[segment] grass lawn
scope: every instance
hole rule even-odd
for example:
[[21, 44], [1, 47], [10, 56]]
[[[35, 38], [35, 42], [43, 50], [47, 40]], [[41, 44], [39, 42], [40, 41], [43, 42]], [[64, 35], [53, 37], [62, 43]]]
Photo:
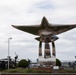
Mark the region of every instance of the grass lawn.
[[[49, 70], [41, 70], [29, 69], [17, 68], [16, 69], [12, 69], [6, 70], [1, 71], [1, 72], [6, 73], [52, 73], [52, 70], [47, 71]], [[58, 70], [58, 73], [76, 73], [76, 70]]]
[[52, 71], [51, 70], [49, 71], [41, 70], [29, 69], [17, 68], [15, 69], [4, 70], [1, 72], [6, 73], [51, 73]]

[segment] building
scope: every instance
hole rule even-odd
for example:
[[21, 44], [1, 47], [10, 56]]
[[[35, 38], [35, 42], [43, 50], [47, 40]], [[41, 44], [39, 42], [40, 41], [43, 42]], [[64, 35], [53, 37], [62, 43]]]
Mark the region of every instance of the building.
[[[3, 70], [8, 68], [8, 58], [3, 58], [5, 59], [0, 59], [0, 70]], [[15, 68], [15, 60], [10, 57], [9, 60], [9, 68]]]

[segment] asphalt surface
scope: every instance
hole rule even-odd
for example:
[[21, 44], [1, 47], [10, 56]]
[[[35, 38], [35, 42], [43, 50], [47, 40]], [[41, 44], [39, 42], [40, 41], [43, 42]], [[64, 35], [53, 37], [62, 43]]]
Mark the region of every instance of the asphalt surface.
[[0, 75], [76, 75], [76, 73], [0, 73]]

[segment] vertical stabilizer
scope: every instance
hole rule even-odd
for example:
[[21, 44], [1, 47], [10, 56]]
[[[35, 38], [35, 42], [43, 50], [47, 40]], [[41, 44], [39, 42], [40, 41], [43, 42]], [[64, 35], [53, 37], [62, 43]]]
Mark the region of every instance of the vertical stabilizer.
[[47, 28], [49, 24], [48, 19], [47, 21], [46, 17], [43, 17], [41, 23], [41, 27], [43, 28]]

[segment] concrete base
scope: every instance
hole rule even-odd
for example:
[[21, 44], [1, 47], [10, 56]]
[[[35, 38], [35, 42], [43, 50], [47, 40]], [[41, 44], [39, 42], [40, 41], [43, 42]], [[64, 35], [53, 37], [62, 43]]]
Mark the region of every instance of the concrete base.
[[39, 66], [44, 67], [53, 67], [51, 66], [55, 65], [56, 59], [55, 57], [47, 58], [48, 59], [41, 57], [43, 56], [39, 56], [39, 63], [38, 61], [39, 65]]

